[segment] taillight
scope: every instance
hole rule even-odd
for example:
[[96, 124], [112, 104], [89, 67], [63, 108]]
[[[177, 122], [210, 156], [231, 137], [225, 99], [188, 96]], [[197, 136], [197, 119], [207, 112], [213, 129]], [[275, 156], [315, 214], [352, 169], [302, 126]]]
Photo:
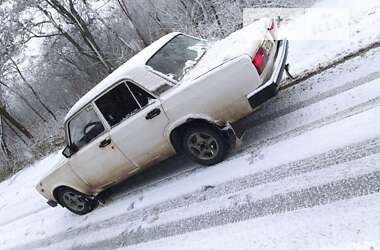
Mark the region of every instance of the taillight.
[[263, 71], [266, 65], [268, 59], [268, 55], [265, 49], [261, 47], [262, 48], [259, 48], [256, 54], [252, 60], [252, 62], [257, 70], [260, 75]]

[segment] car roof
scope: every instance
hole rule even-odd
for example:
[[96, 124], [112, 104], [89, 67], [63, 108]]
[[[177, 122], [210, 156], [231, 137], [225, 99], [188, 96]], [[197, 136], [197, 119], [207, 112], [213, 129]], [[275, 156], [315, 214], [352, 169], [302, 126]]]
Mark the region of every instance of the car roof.
[[[92, 89], [76, 102], [74, 106], [70, 110], [67, 114], [65, 118], [66, 123], [70, 118], [100, 95], [106, 90], [116, 83], [122, 80], [130, 77], [139, 72], [146, 67], [146, 62], [161, 48], [173, 38], [182, 33], [174, 32], [164, 36], [147, 47], [138, 53], [121, 66], [99, 83]], [[144, 86], [144, 81], [140, 83]]]

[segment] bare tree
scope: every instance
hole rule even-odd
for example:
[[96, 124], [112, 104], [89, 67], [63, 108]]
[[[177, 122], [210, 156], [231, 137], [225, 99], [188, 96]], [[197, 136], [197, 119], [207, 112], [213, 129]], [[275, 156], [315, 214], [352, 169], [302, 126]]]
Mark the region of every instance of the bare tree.
[[132, 25], [134, 30], [138, 36], [142, 43], [144, 47], [148, 46], [151, 42], [147, 40], [138, 27], [138, 26], [131, 14], [130, 15], [129, 9], [127, 5], [127, 0], [117, 0], [118, 3], [123, 12]]
[[55, 0], [45, 0], [45, 2], [61, 16], [66, 22], [68, 24], [74, 25], [77, 29], [80, 36], [82, 40], [90, 50], [92, 54], [87, 53], [86, 51], [75, 38], [66, 31], [64, 29], [54, 18], [47, 8], [41, 5], [36, 6], [47, 18], [47, 20], [52, 26], [56, 28], [57, 32], [54, 33], [54, 35], [60, 34], [68, 40], [80, 53], [98, 61], [110, 74], [113, 71], [114, 67], [107, 59], [100, 48], [88, 26], [88, 24], [82, 17], [77, 10], [73, 0], [69, 0], [68, 6], [65, 6], [61, 1]]
[[92, 11], [97, 15], [98, 19], [104, 26], [107, 29], [121, 42], [124, 46], [128, 48], [135, 53], [136, 53], [142, 48], [136, 48], [135, 46], [125, 39], [116, 31], [108, 24], [107, 23], [101, 15], [95, 10]]
[[25, 84], [31, 91], [36, 99], [47, 112], [52, 116], [55, 121], [57, 121], [57, 118], [51, 109], [42, 101], [40, 97], [35, 90], [31, 84], [30, 84], [21, 71], [18, 65], [15, 60], [11, 57], [10, 56], [10, 60], [14, 66], [17, 72]]

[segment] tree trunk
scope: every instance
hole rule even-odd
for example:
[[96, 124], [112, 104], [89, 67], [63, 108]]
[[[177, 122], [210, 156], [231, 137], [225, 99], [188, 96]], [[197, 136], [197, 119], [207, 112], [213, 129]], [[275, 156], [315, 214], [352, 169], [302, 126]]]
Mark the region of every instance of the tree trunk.
[[[56, 10], [58, 14], [62, 16], [70, 23], [74, 24], [79, 30], [81, 36], [84, 42], [90, 49], [94, 54], [97, 59], [105, 68], [110, 74], [113, 70], [113, 66], [106, 59], [95, 40], [94, 37], [88, 28], [87, 25], [75, 8], [73, 1], [69, 0], [69, 9], [64, 6], [57, 0], [45, 0], [50, 6]], [[74, 40], [70, 37], [70, 43]], [[40, 11], [43, 7], [39, 7]], [[57, 23], [53, 26], [57, 27]], [[58, 28], [62, 32], [62, 28]], [[46, 9], [44, 13], [46, 16]], [[66, 39], [68, 34], [66, 32]], [[75, 42], [77, 48], [77, 43]]]
[[28, 87], [31, 91], [37, 100], [46, 111], [52, 116], [55, 121], [57, 121], [57, 119], [55, 115], [49, 107], [42, 101], [40, 97], [34, 89], [33, 87], [27, 80], [22, 73], [16, 62], [10, 57], [11, 62], [12, 62], [16, 69], [16, 70], [24, 82]]
[[142, 42], [144, 47], [147, 47], [150, 43], [150, 41], [147, 41], [144, 36], [138, 28], [138, 27], [134, 20], [130, 14], [128, 8], [127, 9], [127, 5], [124, 1], [126, 0], [117, 0], [118, 3], [123, 12], [128, 19], [131, 23], [132, 25], [134, 30], [141, 41]]
[[218, 14], [215, 6], [212, 0], [206, 0], [208, 1], [203, 1], [204, 5], [206, 3], [209, 7], [216, 21], [222, 36], [224, 37], [225, 36], [222, 24], [220, 18]]
[[105, 20], [101, 17], [97, 11], [94, 11], [96, 15], [97, 15], [99, 20], [109, 31], [113, 33], [118, 40], [128, 48], [134, 52], [137, 53], [139, 50], [139, 48], [135, 48], [130, 44], [123, 38], [105, 22]]
[[11, 88], [6, 84], [4, 82], [0, 81], [0, 85], [3, 85], [5, 87], [12, 93], [18, 97], [34, 112], [42, 121], [47, 122], [47, 121], [33, 106], [26, 98], [16, 91]]
[[41, 7], [42, 6], [37, 6], [38, 9], [49, 19], [51, 24], [60, 32], [62, 36], [64, 36], [67, 41], [74, 46], [75, 49], [81, 54], [95, 61], [98, 61], [98, 59], [94, 56], [87, 53], [86, 52], [84, 48], [77, 42], [76, 41], [71, 35], [64, 31], [62, 27], [57, 23], [55, 21], [49, 12]]
[[21, 134], [17, 131], [16, 130], [10, 123], [10, 122], [4, 119], [3, 122], [4, 120], [4, 124], [6, 124], [11, 131], [26, 145], [28, 145], [27, 141], [23, 138], [22, 134]]
[[4, 131], [4, 126], [3, 121], [1, 115], [0, 118], [0, 148], [3, 153], [4, 154], [6, 158], [10, 158], [12, 155], [11, 151], [8, 148], [7, 144], [5, 140]]
[[0, 106], [0, 116], [1, 116], [8, 121], [13, 126], [28, 138], [31, 139], [33, 138], [32, 134], [19, 122], [11, 115], [5, 110], [5, 108]]

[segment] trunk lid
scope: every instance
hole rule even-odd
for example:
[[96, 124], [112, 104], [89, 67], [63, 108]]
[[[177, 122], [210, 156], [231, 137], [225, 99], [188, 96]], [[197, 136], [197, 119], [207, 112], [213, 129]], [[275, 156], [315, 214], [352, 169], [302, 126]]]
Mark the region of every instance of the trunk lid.
[[262, 20], [245, 27], [233, 33], [224, 39], [214, 42], [210, 42], [210, 46], [207, 52], [194, 68], [183, 77], [182, 81], [194, 80], [200, 77], [223, 64], [235, 58], [245, 55], [252, 57], [255, 53], [268, 33], [266, 20]]

